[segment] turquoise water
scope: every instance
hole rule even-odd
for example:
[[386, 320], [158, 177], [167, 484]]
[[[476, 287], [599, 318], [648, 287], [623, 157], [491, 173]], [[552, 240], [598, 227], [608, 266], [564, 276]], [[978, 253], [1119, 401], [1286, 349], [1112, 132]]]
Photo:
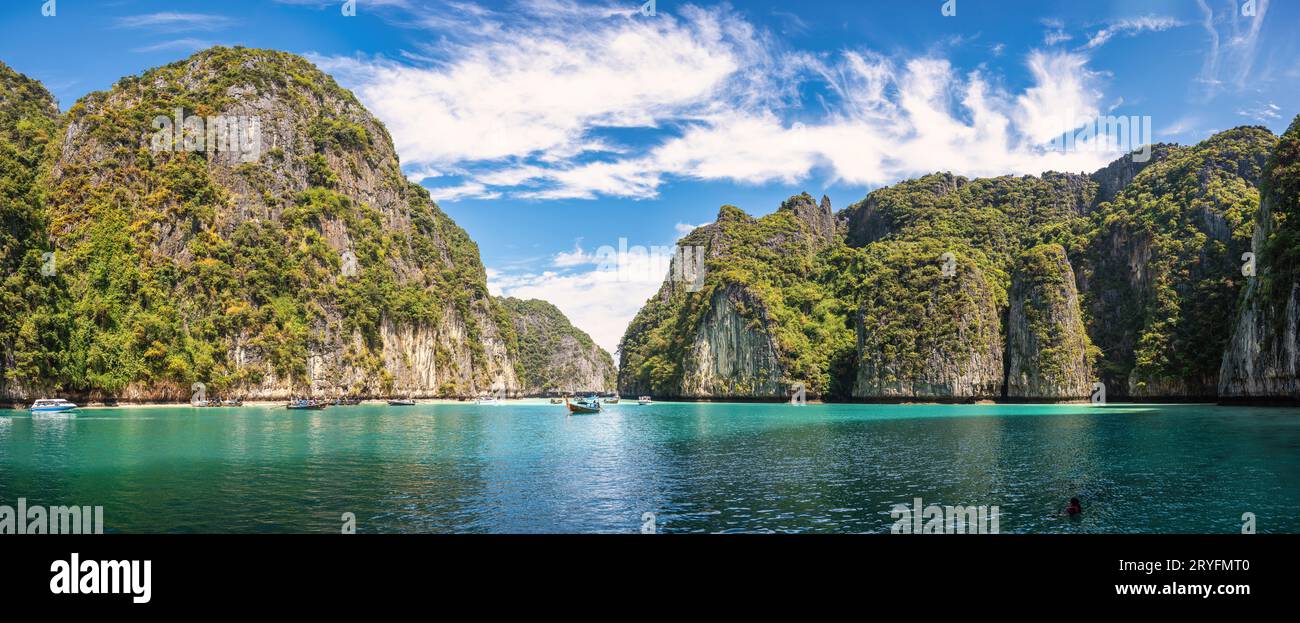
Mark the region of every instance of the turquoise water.
[[[1300, 410], [1190, 405], [946, 406], [688, 404], [612, 405], [603, 415], [567, 417], [562, 406], [525, 402], [499, 405], [440, 404], [401, 408], [367, 405], [305, 412], [266, 407], [219, 409], [164, 408], [83, 410], [74, 416], [0, 415], [0, 504], [103, 505], [106, 532], [338, 532], [343, 512], [355, 513], [357, 532], [638, 532], [645, 512], [653, 512], [660, 532], [889, 532], [891, 506], [921, 497], [926, 504], [1000, 506], [1002, 532], [1240, 532], [1242, 513], [1254, 512], [1259, 532], [1300, 532]], [[1083, 499], [1084, 517], [1071, 519], [1058, 514], [1069, 496]]]

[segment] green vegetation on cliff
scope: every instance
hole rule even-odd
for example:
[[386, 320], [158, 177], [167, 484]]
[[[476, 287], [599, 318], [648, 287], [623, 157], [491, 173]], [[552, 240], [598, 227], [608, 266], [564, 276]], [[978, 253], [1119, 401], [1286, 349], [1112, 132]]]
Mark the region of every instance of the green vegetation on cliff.
[[[734, 206], [723, 206], [715, 223], [697, 230], [680, 241], [679, 248], [705, 247], [705, 277], [699, 291], [689, 292], [686, 283], [669, 281], [633, 320], [621, 344], [620, 390], [668, 396], [678, 395], [697, 329], [708, 312], [716, 291], [735, 286], [746, 292], [749, 305], [739, 302], [739, 314], [757, 334], [755, 340], [771, 344], [782, 366], [786, 383], [804, 382], [810, 394], [821, 395], [831, 392], [831, 363], [853, 351], [853, 336], [842, 301], [825, 286], [837, 271], [838, 249], [843, 247], [842, 239], [833, 232], [820, 231], [817, 227], [832, 223], [828, 203], [820, 207], [807, 194], [791, 198], [777, 212], [755, 219]], [[825, 216], [800, 218], [795, 209], [806, 215]], [[745, 380], [736, 378], [743, 390]]]
[[42, 343], [51, 337], [43, 321], [58, 312], [51, 306], [53, 279], [41, 273], [52, 247], [46, 234], [41, 175], [47, 146], [55, 135], [57, 111], [53, 98], [43, 86], [0, 63], [0, 277], [0, 393], [15, 379], [38, 374], [44, 363]]
[[1255, 187], [1266, 158], [1278, 139], [1264, 128], [1246, 127], [1222, 132], [1193, 147], [1181, 149], [1143, 170], [1110, 202], [1102, 204], [1092, 215], [1086, 249], [1079, 255], [1087, 284], [1083, 299], [1091, 337], [1103, 353], [1099, 371], [1116, 396], [1127, 389], [1140, 396], [1149, 393], [1199, 396], [1212, 394], [1242, 284], [1241, 256], [1248, 248], [1260, 195]]
[[503, 298], [498, 301], [512, 319], [518, 340], [518, 361], [524, 393], [531, 394], [594, 391], [603, 392], [613, 390], [615, 369], [613, 360], [609, 353], [595, 344], [587, 334], [573, 326], [560, 310], [550, 303], [534, 299]]
[[[763, 362], [748, 355], [766, 339], [773, 345], [786, 384], [804, 381], [820, 396], [864, 399], [997, 397], [1006, 390], [1027, 397], [1086, 399], [1092, 380], [1104, 379], [1112, 396], [1201, 396], [1211, 394], [1241, 287], [1241, 254], [1247, 250], [1259, 199], [1255, 184], [1277, 139], [1264, 128], [1244, 127], [1222, 132], [1193, 147], [1155, 145], [1148, 163], [1126, 157], [1091, 175], [1060, 173], [973, 179], [939, 173], [879, 189], [839, 214], [830, 232], [807, 206], [812, 198], [792, 199], [772, 214], [757, 219], [725, 206], [716, 224], [697, 230], [681, 244], [708, 244], [707, 279], [700, 293], [667, 282], [631, 324], [621, 346], [620, 388], [680, 394], [684, 368], [697, 358], [739, 352], [729, 365], [713, 365], [741, 382], [711, 384], [725, 395], [746, 396], [744, 380]], [[1278, 167], [1270, 183], [1279, 189], [1278, 232], [1266, 255], [1284, 284], [1300, 267], [1295, 218], [1288, 218], [1296, 183], [1288, 167]], [[743, 345], [709, 342], [733, 336], [701, 334], [706, 319], [719, 312], [716, 291], [741, 287], [756, 303], [727, 298], [751, 324]], [[1015, 366], [1016, 386], [1009, 388], [1003, 363]], [[1003, 327], [1013, 307], [1017, 327]], [[1014, 360], [1003, 361], [1014, 345]]]

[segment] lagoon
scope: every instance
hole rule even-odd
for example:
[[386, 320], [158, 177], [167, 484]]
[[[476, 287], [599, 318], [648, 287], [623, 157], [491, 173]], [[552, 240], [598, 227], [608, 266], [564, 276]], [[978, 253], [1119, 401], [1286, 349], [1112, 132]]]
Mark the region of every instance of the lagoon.
[[[208, 408], [171, 407], [84, 409], [71, 416], [32, 416], [20, 410], [0, 413], [0, 504], [104, 506], [104, 532], [196, 532], [211, 533], [340, 532], [344, 513], [353, 513], [357, 532], [638, 533], [648, 512], [658, 532], [890, 532], [892, 507], [922, 498], [927, 505], [999, 506], [1002, 533], [1240, 533], [1245, 513], [1254, 513], [1258, 532], [1300, 532], [1300, 409], [1202, 405], [826, 405], [671, 403], [610, 405], [600, 416], [571, 416], [544, 401], [511, 401], [497, 405], [442, 403], [397, 408], [374, 404], [302, 412], [270, 407]], [[1067, 518], [1059, 511], [1073, 495], [1084, 502], [1083, 517]]]

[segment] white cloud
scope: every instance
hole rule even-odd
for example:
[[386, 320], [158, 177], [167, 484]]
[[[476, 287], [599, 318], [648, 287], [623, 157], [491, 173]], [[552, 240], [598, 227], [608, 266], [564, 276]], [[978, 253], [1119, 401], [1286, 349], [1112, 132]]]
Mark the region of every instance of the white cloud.
[[[1197, 0], [1202, 14], [1202, 26], [1208, 37], [1208, 45], [1201, 72], [1197, 80], [1204, 88], [1203, 95], [1206, 100], [1210, 99], [1225, 87], [1231, 87], [1239, 91], [1244, 89], [1256, 59], [1259, 36], [1270, 4], [1269, 0], [1257, 0], [1255, 16], [1242, 16], [1236, 3], [1228, 3], [1226, 11], [1217, 14], [1205, 0]], [[1228, 34], [1226, 41], [1219, 31], [1221, 23], [1226, 23]]]
[[588, 333], [597, 344], [611, 353], [615, 352], [627, 325], [648, 299], [655, 294], [668, 272], [674, 247], [667, 245], [645, 247], [619, 241], [619, 245], [604, 245], [594, 252], [586, 252], [577, 242], [573, 251], [558, 253], [550, 262], [561, 270], [537, 272], [508, 273], [493, 269], [487, 269], [489, 291], [495, 295], [542, 299], [556, 305], [575, 325]]
[[1067, 33], [1064, 28], [1064, 22], [1059, 19], [1046, 19], [1041, 22], [1049, 28], [1044, 35], [1044, 45], [1051, 46], [1072, 40], [1073, 36]]
[[1094, 33], [1084, 47], [1089, 49], [1098, 47], [1104, 44], [1116, 35], [1133, 35], [1146, 31], [1159, 32], [1184, 25], [1180, 21], [1171, 17], [1149, 15], [1140, 17], [1128, 18], [1112, 21], [1103, 28]]
[[208, 30], [219, 30], [225, 28], [234, 22], [233, 18], [224, 15], [212, 14], [169, 12], [158, 12], [156, 13], [128, 16], [117, 18], [115, 23], [119, 28], [142, 29], [149, 29], [164, 32], [178, 32]]
[[[542, 200], [608, 197], [651, 198], [674, 179], [796, 184], [822, 172], [834, 181], [864, 187], [943, 169], [966, 175], [1031, 174], [1048, 170], [1088, 170], [1102, 166], [1116, 154], [1093, 151], [1049, 152], [1044, 143], [1071, 127], [1068, 122], [1098, 113], [1100, 75], [1088, 69], [1086, 55], [1052, 49], [1031, 51], [1025, 59], [1033, 84], [1020, 94], [1001, 91], [1002, 77], [981, 71], [962, 73], [942, 57], [890, 58], [858, 49], [820, 56], [789, 50], [731, 10], [692, 7], [646, 19], [624, 6], [596, 6], [540, 1], [522, 3], [520, 12], [505, 14], [463, 7], [420, 18], [428, 27], [456, 23], [459, 28], [418, 52], [430, 61], [315, 57], [322, 68], [339, 76], [388, 126], [406, 166], [423, 178], [456, 172], [464, 183], [432, 191], [443, 199], [502, 196]], [[1160, 27], [1159, 17], [1110, 25], [1117, 32]], [[819, 115], [802, 107], [810, 97], [823, 104]]]
[[698, 228], [710, 224], [708, 223], [695, 225], [679, 222], [675, 224], [674, 228], [679, 238], [688, 235]]

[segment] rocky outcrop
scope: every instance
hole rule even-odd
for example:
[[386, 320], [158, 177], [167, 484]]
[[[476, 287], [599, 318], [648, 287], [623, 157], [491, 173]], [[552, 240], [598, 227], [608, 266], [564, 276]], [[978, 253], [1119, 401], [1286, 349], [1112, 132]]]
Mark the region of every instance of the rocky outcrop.
[[1221, 362], [1218, 379], [1218, 396], [1225, 401], [1300, 401], [1300, 282], [1293, 259], [1300, 206], [1300, 116], [1280, 140], [1265, 168], [1261, 191], [1261, 200], [1251, 245], [1255, 258], [1255, 276], [1249, 279], [1243, 293], [1231, 335]]
[[1012, 280], [1006, 336], [1006, 398], [1016, 400], [1041, 401], [1086, 400], [1091, 394], [1092, 382], [1090, 347], [1081, 316], [1074, 276], [1063, 246], [1052, 244], [1033, 247], [1022, 256]]
[[678, 242], [678, 253], [660, 290], [645, 305], [630, 324], [621, 343], [618, 388], [623, 394], [696, 399], [783, 399], [801, 383], [809, 399], [823, 396], [830, 390], [824, 375], [818, 373], [834, 357], [845, 357], [852, 349], [852, 335], [842, 318], [835, 317], [831, 292], [808, 286], [824, 260], [843, 244], [838, 223], [826, 197], [819, 203], [803, 193], [787, 200], [774, 212], [758, 219], [733, 206], [722, 206], [714, 223], [697, 229]]
[[574, 327], [559, 309], [546, 301], [505, 298], [499, 301], [510, 314], [518, 340], [523, 395], [535, 396], [563, 394], [580, 394], [614, 391], [615, 368], [612, 358], [606, 351], [595, 344], [587, 334]]
[[763, 304], [735, 285], [716, 289], [710, 298], [706, 315], [697, 328], [684, 362], [681, 384], [677, 394], [685, 398], [704, 399], [741, 396], [748, 398], [782, 398], [788, 395], [787, 386], [783, 380], [783, 371], [771, 338], [765, 331], [770, 325]]
[[[1212, 400], [1217, 396], [1216, 380], [1243, 282], [1240, 257], [1247, 249], [1258, 193], [1257, 180], [1276, 139], [1266, 128], [1244, 127], [1219, 133], [1195, 146], [1163, 149], [1110, 201], [1097, 206], [1089, 242], [1074, 260], [1090, 340], [1101, 350], [1098, 371], [1110, 399]], [[1133, 169], [1120, 167], [1109, 174], [1123, 178]]]
[[1121, 190], [1128, 186], [1141, 171], [1150, 166], [1164, 160], [1172, 154], [1186, 148], [1176, 145], [1160, 143], [1151, 145], [1150, 153], [1143, 159], [1141, 152], [1134, 152], [1118, 159], [1089, 176], [1097, 183], [1096, 197], [1089, 208], [1114, 200]]
[[[49, 285], [41, 307], [26, 314], [31, 339], [15, 339], [24, 332], [0, 323], [1, 356], [0, 398], [27, 400], [38, 393], [140, 401], [188, 400], [198, 386], [211, 395], [274, 399], [296, 394], [463, 396], [499, 389], [513, 395], [529, 389], [521, 379], [516, 324], [488, 292], [476, 245], [420, 188], [405, 179], [387, 130], [348, 92], [301, 57], [269, 50], [212, 48], [180, 62], [120, 80], [111, 90], [89, 94], [58, 119], [48, 159], [30, 164], [43, 174], [45, 203], [36, 207], [42, 229], [28, 237], [56, 242], [57, 272], [44, 280], [28, 275], [21, 288]], [[584, 344], [563, 340], [555, 346], [558, 356], [592, 357]], [[0, 121], [8, 122], [9, 101], [31, 89], [6, 88], [0, 95]], [[608, 355], [603, 369], [578, 370], [577, 377], [608, 375]]]
[[[864, 301], [857, 315], [857, 351], [859, 358], [852, 397], [872, 401], [928, 400], [933, 401], [964, 401], [1001, 398], [1003, 381], [1003, 346], [1000, 339], [1001, 321], [996, 284], [982, 271], [974, 250], [945, 251], [950, 248], [933, 242], [889, 242], [876, 244], [869, 250], [884, 259], [863, 289]], [[950, 269], [943, 268], [951, 252]]]
[[41, 341], [48, 337], [36, 311], [48, 304], [51, 279], [48, 275], [52, 248], [45, 227], [45, 218], [41, 208], [41, 164], [46, 146], [55, 133], [58, 110], [53, 97], [41, 84], [0, 63], [0, 379], [0, 402], [8, 394], [21, 390], [24, 380], [40, 377], [47, 365], [47, 359], [38, 355]]

